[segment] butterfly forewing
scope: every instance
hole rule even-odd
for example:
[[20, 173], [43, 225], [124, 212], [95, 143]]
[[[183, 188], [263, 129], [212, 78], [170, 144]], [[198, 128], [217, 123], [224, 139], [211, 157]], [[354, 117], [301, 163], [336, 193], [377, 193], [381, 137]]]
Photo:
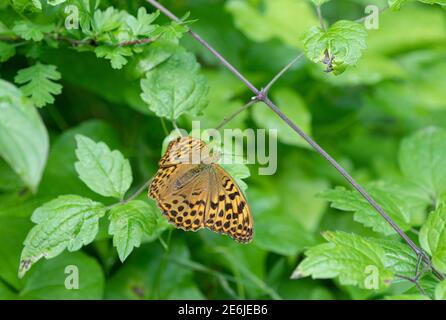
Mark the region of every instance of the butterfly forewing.
[[[154, 178], [149, 190], [149, 196], [155, 199], [158, 205], [171, 223], [181, 229], [195, 231], [205, 227], [219, 233], [227, 234], [239, 242], [246, 243], [252, 240], [253, 224], [249, 207], [243, 194], [229, 174], [220, 166], [214, 163], [209, 164], [206, 144], [200, 140], [189, 137], [181, 137], [170, 143], [165, 154], [160, 161], [160, 168]], [[205, 152], [197, 163], [196, 156], [197, 152]]]

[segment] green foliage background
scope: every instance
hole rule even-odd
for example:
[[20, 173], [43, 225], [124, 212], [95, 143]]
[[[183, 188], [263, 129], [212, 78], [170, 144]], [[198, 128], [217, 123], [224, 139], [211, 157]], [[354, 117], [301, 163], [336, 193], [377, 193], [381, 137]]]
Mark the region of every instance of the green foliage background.
[[[315, 152], [260, 102], [228, 124], [227, 128], [278, 128], [278, 172], [271, 176], [258, 176], [256, 166], [228, 168], [245, 188], [254, 218], [254, 240], [246, 246], [206, 230], [194, 233], [171, 228], [145, 192], [128, 202], [128, 198], [156, 172], [164, 141], [172, 128], [171, 119], [190, 131], [190, 120], [199, 119], [203, 127], [213, 127], [252, 98], [243, 84], [220, 65], [213, 56], [185, 33], [189, 25], [259, 87], [263, 86], [288, 62], [304, 50], [308, 59], [302, 59], [271, 88], [271, 99], [349, 171], [360, 182], [408, 235], [429, 254], [436, 269], [446, 273], [446, 57], [446, 13], [443, 1], [411, 1], [197, 0], [161, 1], [167, 7], [180, 16], [190, 12], [180, 23], [171, 23], [143, 1], [43, 1], [13, 0], [0, 3], [0, 299], [409, 299], [445, 299], [446, 285], [425, 270], [419, 282], [423, 290], [403, 278], [416, 276], [417, 257], [376, 212]], [[353, 20], [364, 16], [365, 5], [392, 6], [380, 16], [379, 30], [366, 30]], [[81, 8], [80, 30], [66, 31], [64, 7], [73, 4]], [[80, 289], [65, 289], [66, 266], [79, 267]], [[321, 3], [328, 32], [320, 30], [314, 4]], [[322, 61], [326, 48], [333, 57], [333, 73], [325, 73]], [[372, 289], [368, 284], [370, 267], [380, 275]], [[139, 41], [149, 37], [155, 40], [149, 43], [119, 45], [128, 41]]]

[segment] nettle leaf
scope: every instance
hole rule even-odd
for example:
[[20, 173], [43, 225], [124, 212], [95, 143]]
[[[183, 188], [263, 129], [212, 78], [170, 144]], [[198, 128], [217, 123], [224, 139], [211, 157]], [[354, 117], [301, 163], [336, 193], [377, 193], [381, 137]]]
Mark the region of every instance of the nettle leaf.
[[[393, 229], [376, 211], [358, 192], [348, 190], [343, 187], [336, 187], [335, 189], [327, 191], [321, 194], [322, 197], [331, 202], [331, 207], [341, 210], [354, 212], [354, 220], [361, 223], [366, 226], [371, 228], [375, 231], [386, 235], [390, 235], [394, 233]], [[376, 183], [370, 185], [366, 188], [368, 192], [400, 228], [405, 231], [410, 230], [410, 211], [405, 201], [404, 197], [394, 193], [389, 193], [383, 184]]]
[[19, 277], [23, 277], [26, 272], [30, 269], [32, 265], [38, 261], [43, 257], [47, 259], [53, 258], [61, 253], [66, 249], [69, 251], [77, 251], [84, 245], [91, 243], [94, 239], [98, 231], [99, 225], [99, 219], [104, 215], [106, 210], [103, 204], [75, 195], [63, 195], [45, 204], [34, 211], [31, 220], [38, 225], [32, 228], [25, 239], [24, 248], [21, 255], [19, 271]]
[[90, 189], [99, 194], [106, 197], [112, 197], [122, 199], [132, 183], [132, 173], [129, 161], [117, 150], [110, 151], [109, 147], [103, 142], [95, 142], [89, 138], [82, 135], [76, 135], [77, 146], [76, 153], [78, 160], [75, 164], [75, 168], [80, 178]]
[[366, 40], [367, 32], [362, 24], [351, 21], [342, 20], [333, 24], [326, 32], [321, 27], [313, 27], [307, 35], [304, 41], [305, 51], [308, 58], [316, 63], [322, 62], [327, 65], [327, 72], [333, 71], [337, 75], [345, 71], [346, 67], [354, 65], [359, 61], [363, 50], [367, 49]]
[[437, 200], [446, 190], [446, 131], [442, 129], [433, 127], [418, 131], [413, 135], [403, 140], [399, 152], [399, 161], [401, 169], [406, 177], [426, 191], [433, 200]]
[[5, 81], [0, 79], [0, 154], [3, 158], [21, 178], [31, 191], [36, 192], [46, 163], [49, 147], [48, 135], [45, 127], [36, 110], [15, 86]]
[[435, 291], [435, 300], [446, 300], [446, 280], [443, 280], [436, 286]]
[[0, 42], [0, 62], [4, 62], [8, 60], [10, 58], [15, 55], [16, 51], [15, 49], [15, 45], [3, 42]]
[[[294, 272], [292, 276], [294, 279], [311, 275], [313, 279], [324, 279], [338, 277], [342, 285], [354, 285], [366, 289], [378, 289], [387, 287], [391, 282], [393, 276], [391, 271], [386, 268], [385, 261], [385, 252], [380, 246], [371, 239], [364, 238], [358, 235], [341, 232], [326, 232], [322, 235], [329, 242], [312, 247], [305, 253], [306, 257], [299, 265]], [[368, 281], [372, 282], [376, 280], [375, 287]]]
[[[386, 268], [391, 271], [395, 274], [403, 275], [409, 277], [413, 277], [415, 273], [417, 266], [417, 256], [413, 250], [406, 244], [394, 240], [382, 239], [375, 239], [371, 239], [383, 249], [385, 253], [384, 259], [384, 263]], [[404, 279], [396, 278], [395, 277], [394, 282], [401, 281], [405, 281]]]
[[54, 31], [55, 26], [51, 24], [43, 25], [32, 22], [28, 20], [19, 20], [21, 21], [16, 21], [13, 27], [12, 31], [22, 38], [26, 40], [40, 41], [44, 38], [45, 34]]
[[145, 8], [141, 6], [138, 10], [136, 17], [129, 15], [126, 20], [127, 25], [129, 28], [131, 33], [135, 36], [148, 36], [152, 34], [158, 27], [158, 25], [152, 25], [153, 21], [157, 19], [159, 15], [159, 11], [153, 12], [155, 13], [148, 14]]
[[[307, 134], [311, 136], [311, 115], [303, 99], [294, 91], [290, 89], [284, 88], [275, 91], [271, 94], [273, 99], [280, 107], [283, 112]], [[277, 136], [280, 141], [287, 144], [308, 148], [308, 143], [300, 137], [296, 136], [294, 131], [268, 107], [264, 103], [260, 103], [253, 107], [257, 109], [253, 113], [253, 119], [260, 127], [268, 129], [277, 130]]]
[[63, 86], [53, 81], [61, 79], [61, 74], [57, 71], [57, 67], [53, 65], [45, 65], [38, 62], [33, 66], [19, 70], [14, 80], [18, 84], [23, 84], [20, 88], [25, 95], [30, 97], [30, 98], [37, 107], [42, 107], [47, 104], [54, 102], [54, 95], [60, 94]]
[[146, 78], [141, 80], [141, 87], [143, 92], [141, 95], [142, 99], [149, 105], [149, 109], [154, 112], [157, 116], [167, 118], [171, 120], [176, 119], [184, 113], [195, 115], [199, 113], [207, 104], [208, 84], [205, 77], [199, 73], [199, 66], [193, 54], [185, 51], [179, 51], [174, 54], [165, 62], [147, 73]]
[[104, 58], [110, 60], [111, 65], [113, 69], [121, 69], [125, 65], [126, 65], [128, 61], [125, 57], [132, 56], [132, 52], [131, 48], [127, 47], [113, 46], [104, 45], [99, 47], [95, 48], [95, 52], [96, 56], [100, 58]]
[[425, 250], [432, 256], [433, 265], [443, 272], [446, 272], [446, 210], [444, 205], [440, 205], [436, 210], [430, 213], [427, 220], [420, 230], [419, 236], [419, 240], [422, 247]]
[[110, 217], [109, 234], [113, 235], [113, 244], [117, 249], [119, 257], [122, 262], [128, 257], [135, 247], [139, 247], [144, 235], [151, 235], [155, 229], [157, 221], [156, 219], [158, 215], [148, 203], [138, 200], [134, 200], [125, 204], [117, 206], [110, 211]]

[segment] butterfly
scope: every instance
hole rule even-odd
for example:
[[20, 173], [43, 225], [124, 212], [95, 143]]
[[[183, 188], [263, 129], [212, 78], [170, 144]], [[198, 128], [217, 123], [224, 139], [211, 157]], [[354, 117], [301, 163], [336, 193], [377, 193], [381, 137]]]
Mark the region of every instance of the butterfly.
[[153, 179], [149, 189], [149, 197], [153, 198], [168, 220], [178, 228], [188, 231], [196, 231], [205, 227], [215, 232], [228, 235], [238, 242], [247, 243], [253, 239], [253, 220], [250, 209], [244, 195], [234, 180], [217, 162], [219, 158], [219, 153], [211, 153], [209, 146], [201, 140], [186, 136], [182, 136], [170, 142], [166, 152], [159, 162], [159, 169]]

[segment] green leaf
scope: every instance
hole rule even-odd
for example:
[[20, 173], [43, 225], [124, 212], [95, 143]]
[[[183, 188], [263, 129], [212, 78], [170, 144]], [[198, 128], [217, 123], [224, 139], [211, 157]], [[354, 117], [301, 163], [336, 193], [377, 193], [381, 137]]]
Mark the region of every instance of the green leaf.
[[126, 20], [126, 22], [131, 32], [135, 36], [143, 36], [148, 37], [157, 29], [158, 25], [152, 25], [152, 23], [159, 15], [159, 11], [149, 14], [145, 11], [147, 10], [143, 7], [139, 7], [136, 17], [129, 15]]
[[199, 73], [199, 65], [196, 61], [194, 55], [185, 51], [181, 51], [174, 54], [165, 62], [156, 68], [148, 72], [145, 79], [141, 79], [141, 87], [143, 92], [141, 95], [142, 99], [149, 105], [149, 109], [153, 111], [158, 117], [165, 117], [172, 120], [176, 119], [184, 113], [195, 115], [199, 113], [207, 104], [208, 85], [204, 76]]
[[437, 285], [435, 289], [435, 300], [446, 300], [446, 280], [444, 280], [437, 284]]
[[112, 197], [122, 199], [132, 183], [132, 173], [129, 161], [117, 150], [110, 151], [109, 147], [103, 142], [95, 142], [89, 138], [82, 135], [76, 135], [77, 146], [76, 153], [78, 160], [75, 164], [75, 167], [80, 179], [93, 191], [105, 197]]
[[6, 61], [13, 56], [14, 56], [16, 52], [15, 47], [13, 44], [6, 43], [4, 42], [0, 42], [0, 62], [4, 62]]
[[[194, 271], [184, 265], [190, 261], [190, 253], [188, 247], [181, 238], [172, 237], [168, 251], [166, 251], [157, 243], [148, 244], [142, 245], [140, 249], [130, 256], [126, 263], [109, 278], [106, 289], [106, 299], [182, 299], [186, 298], [195, 299], [202, 299], [203, 295], [194, 282]], [[190, 296], [184, 296], [187, 291]], [[162, 263], [163, 260], [168, 263]]]
[[26, 40], [40, 41], [44, 38], [45, 34], [53, 31], [55, 27], [51, 24], [43, 25], [32, 22], [28, 20], [19, 20], [21, 21], [16, 21], [12, 30], [19, 36]]
[[[308, 135], [311, 135], [311, 114], [308, 110], [304, 100], [293, 90], [286, 88], [282, 88], [273, 92], [272, 95], [273, 100], [280, 106], [281, 111], [285, 114]], [[282, 142], [291, 145], [303, 147], [308, 147], [308, 143], [304, 141], [301, 137], [298, 137], [294, 131], [268, 107], [262, 103], [259, 103], [251, 108], [255, 108], [255, 112], [253, 112], [253, 117], [258, 126], [264, 128], [272, 130], [276, 129], [278, 138]]]
[[108, 7], [105, 11], [97, 10], [94, 12], [92, 24], [94, 30], [97, 36], [104, 33], [110, 32], [117, 29], [121, 27], [124, 19], [124, 13], [112, 7]]
[[128, 56], [132, 56], [132, 52], [131, 48], [127, 47], [120, 47], [118, 46], [116, 47], [106, 45], [95, 47], [95, 52], [96, 56], [100, 58], [104, 58], [110, 60], [111, 65], [113, 69], [121, 69], [125, 65], [126, 65], [128, 61], [125, 57]]
[[[66, 253], [59, 256], [54, 259], [37, 264], [29, 273], [25, 278], [25, 284], [19, 295], [20, 299], [29, 299], [34, 300], [38, 299], [49, 300], [62, 299], [60, 300], [83, 299], [102, 299], [103, 297], [105, 284], [104, 273], [98, 262], [94, 259], [81, 252]], [[78, 281], [79, 289], [67, 289], [66, 284], [76, 284], [76, 274]], [[72, 283], [70, 278], [73, 278]]]
[[[377, 239], [373, 238], [373, 242], [379, 245], [384, 250], [385, 254], [384, 259], [386, 268], [391, 271], [395, 274], [403, 275], [409, 277], [413, 277], [417, 268], [417, 262], [418, 258], [414, 251], [406, 244], [394, 240], [386, 239]], [[394, 282], [401, 281], [405, 281], [404, 279], [394, 278]]]
[[[354, 220], [361, 223], [366, 226], [371, 228], [375, 231], [388, 235], [394, 234], [394, 230], [358, 192], [346, 190], [344, 187], [338, 187], [334, 189], [323, 193], [322, 197], [331, 202], [331, 207], [341, 210], [354, 212]], [[405, 231], [410, 230], [410, 208], [407, 207], [408, 202], [405, 202], [405, 196], [393, 193], [389, 193], [385, 184], [374, 183], [370, 185], [366, 188], [369, 193], [400, 228]]]
[[[23, 241], [25, 238], [32, 225], [28, 216], [26, 217], [9, 215], [0, 215], [0, 255], [1, 259], [0, 268], [0, 283], [3, 281], [16, 290], [20, 290], [22, 285], [20, 281], [17, 277], [17, 271], [20, 259], [20, 253], [23, 247]], [[3, 197], [2, 201], [4, 204], [5, 200]]]
[[[388, 2], [390, 9], [395, 10], [395, 11], [400, 10], [401, 6], [407, 3], [410, 0], [388, 0]], [[418, 0], [418, 1], [429, 4], [437, 4], [441, 5], [446, 6], [446, 0]]]
[[311, 27], [317, 24], [318, 22], [313, 9], [307, 1], [284, 0], [262, 1], [262, 5], [256, 5], [256, 1], [232, 0], [227, 2], [225, 8], [233, 16], [235, 26], [239, 29], [250, 39], [256, 42], [265, 42], [273, 39], [278, 38], [288, 45], [297, 48], [302, 48], [303, 44], [301, 38], [304, 33]]
[[339, 278], [342, 285], [354, 285], [366, 289], [371, 289], [367, 283], [371, 276], [376, 276], [377, 284], [378, 288], [385, 288], [390, 284], [393, 276], [391, 271], [386, 268], [385, 261], [385, 252], [380, 246], [371, 239], [364, 238], [358, 235], [341, 232], [325, 232], [323, 235], [328, 242], [311, 248], [306, 252], [306, 258], [302, 261], [294, 272], [292, 277], [295, 278], [310, 276], [315, 279]]
[[42, 107], [47, 104], [54, 102], [54, 95], [57, 95], [61, 93], [62, 86], [59, 84], [53, 81], [62, 78], [55, 65], [45, 65], [38, 62], [34, 66], [19, 70], [14, 80], [18, 84], [22, 85], [20, 88], [24, 94], [24, 95], [29, 97], [37, 107]]
[[306, 54], [309, 59], [316, 63], [322, 62], [327, 65], [327, 71], [332, 71], [337, 75], [345, 71], [346, 67], [354, 65], [359, 61], [363, 51], [367, 48], [365, 40], [367, 33], [362, 25], [355, 22], [344, 20], [340, 20], [332, 25], [326, 32], [321, 27], [313, 27], [307, 35], [304, 41]]
[[15, 292], [14, 292], [5, 284], [0, 280], [0, 300], [17, 300], [17, 296]]
[[74, 195], [65, 195], [57, 198], [47, 203], [35, 210], [32, 216], [32, 221], [37, 224], [31, 229], [26, 238], [20, 260], [19, 276], [23, 277], [30, 267], [44, 256], [47, 260], [61, 254], [66, 248], [70, 251], [77, 251], [84, 245], [91, 243], [94, 239], [98, 231], [98, 224], [99, 220], [105, 213], [105, 208], [101, 203], [95, 202], [89, 199]]
[[129, 255], [133, 251], [134, 247], [139, 247], [144, 234], [151, 235], [155, 228], [157, 215], [146, 202], [138, 200], [133, 200], [123, 205], [119, 205], [111, 210], [109, 218], [110, 219], [109, 232], [113, 237], [113, 245], [117, 248], [120, 259], [123, 262]]
[[46, 163], [49, 146], [47, 131], [38, 114], [34, 107], [24, 98], [19, 90], [13, 85], [5, 81], [0, 79], [0, 154], [5, 160], [21, 178], [31, 191], [36, 192]]
[[287, 256], [293, 256], [314, 243], [314, 239], [310, 233], [298, 222], [294, 218], [289, 215], [282, 214], [275, 212], [269, 212], [261, 215], [255, 225], [255, 234], [253, 244], [254, 244], [263, 249]]
[[399, 160], [400, 166], [405, 176], [425, 190], [435, 202], [446, 190], [446, 131], [442, 129], [434, 127], [428, 127], [403, 140], [399, 153]]
[[443, 272], [446, 272], [446, 210], [444, 205], [440, 205], [436, 210], [430, 213], [427, 220], [420, 230], [419, 236], [419, 240], [422, 247], [425, 250], [432, 256], [433, 265]]

